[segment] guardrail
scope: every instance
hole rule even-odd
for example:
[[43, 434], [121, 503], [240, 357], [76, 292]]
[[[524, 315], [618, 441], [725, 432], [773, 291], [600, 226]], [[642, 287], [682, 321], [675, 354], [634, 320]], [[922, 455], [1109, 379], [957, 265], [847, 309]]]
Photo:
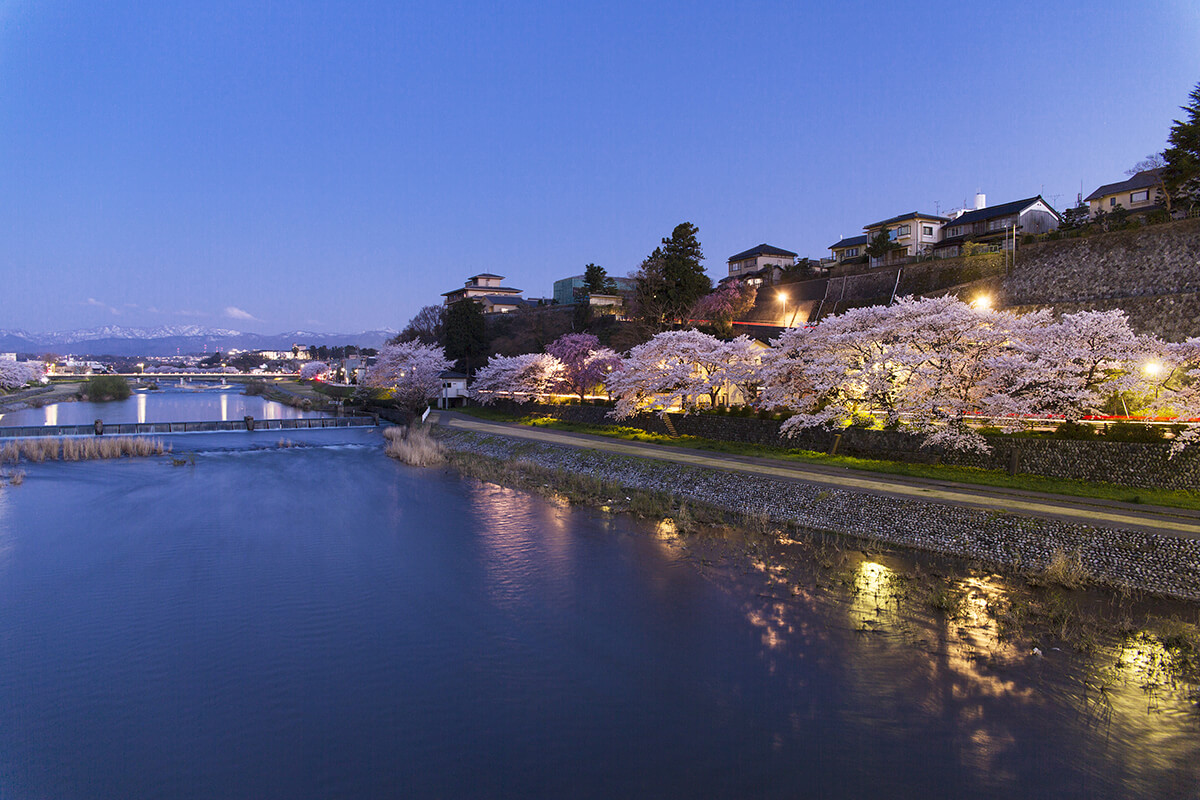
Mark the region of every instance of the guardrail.
[[249, 417], [242, 420], [134, 423], [96, 423], [80, 425], [52, 426], [22, 426], [0, 427], [0, 439], [7, 438], [115, 435], [141, 435], [178, 433], [314, 429], [356, 427], [373, 427], [378, 423], [374, 416], [355, 416], [351, 417], [328, 417], [285, 419], [256, 419]]

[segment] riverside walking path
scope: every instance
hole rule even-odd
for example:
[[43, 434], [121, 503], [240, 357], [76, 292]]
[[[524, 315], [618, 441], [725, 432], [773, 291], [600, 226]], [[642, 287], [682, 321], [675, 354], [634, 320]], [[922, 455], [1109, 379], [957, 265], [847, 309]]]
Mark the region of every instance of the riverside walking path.
[[548, 444], [607, 452], [621, 455], [800, 482], [863, 493], [911, 499], [1100, 527], [1133, 530], [1174, 537], [1200, 539], [1200, 511], [1152, 506], [909, 477], [830, 466], [790, 463], [776, 459], [707, 452], [686, 448], [620, 440], [601, 436], [483, 420], [454, 412], [442, 411], [431, 413], [429, 421], [446, 427], [489, 435], [530, 440]]

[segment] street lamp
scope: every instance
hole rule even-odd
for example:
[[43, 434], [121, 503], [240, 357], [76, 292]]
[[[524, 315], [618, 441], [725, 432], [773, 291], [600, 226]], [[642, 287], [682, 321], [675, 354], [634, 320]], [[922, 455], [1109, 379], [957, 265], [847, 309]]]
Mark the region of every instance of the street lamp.
[[990, 310], [992, 306], [992, 298], [988, 295], [984, 294], [978, 296], [972, 301], [971, 305], [978, 310]]
[[783, 312], [783, 320], [785, 324], [784, 327], [790, 327], [786, 325], [787, 315], [786, 307], [788, 299], [788, 295], [783, 292], [778, 292], [777, 297], [778, 301], [782, 304]]

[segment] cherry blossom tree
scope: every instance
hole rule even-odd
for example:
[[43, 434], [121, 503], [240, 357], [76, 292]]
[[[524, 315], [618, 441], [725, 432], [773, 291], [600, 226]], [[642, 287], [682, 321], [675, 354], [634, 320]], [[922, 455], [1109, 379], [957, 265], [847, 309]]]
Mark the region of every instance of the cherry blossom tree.
[[518, 402], [529, 402], [548, 395], [564, 380], [565, 368], [561, 361], [552, 355], [532, 353], [514, 356], [492, 355], [486, 366], [477, 371], [471, 391], [472, 397], [482, 404], [489, 404], [500, 399], [512, 399]]
[[757, 294], [757, 287], [734, 279], [725, 283], [711, 293], [701, 298], [692, 310], [691, 315], [694, 319], [709, 322], [721, 335], [727, 336], [731, 333], [733, 320], [747, 313], [754, 305]]
[[558, 389], [577, 395], [582, 403], [587, 392], [602, 384], [609, 373], [621, 366], [620, 356], [610, 349], [601, 347], [598, 337], [584, 333], [567, 333], [546, 347], [546, 352], [558, 360], [562, 366], [562, 378]]
[[990, 381], [998, 360], [1012, 345], [1013, 331], [1022, 325], [1015, 315], [972, 308], [953, 297], [918, 299], [902, 298], [893, 305], [850, 310], [811, 329], [790, 329], [773, 342], [774, 350], [764, 367], [764, 406], [794, 408], [798, 413], [785, 422], [782, 431], [790, 434], [814, 426], [842, 427], [863, 420], [894, 426], [902, 423], [925, 434], [927, 445], [986, 452], [987, 442], [965, 425], [965, 415], [980, 412], [994, 391]]
[[442, 389], [441, 373], [449, 368], [451, 363], [447, 358], [443, 349], [434, 345], [426, 345], [416, 341], [384, 345], [377, 357], [376, 364], [368, 369], [365, 379], [366, 384], [374, 387], [391, 389], [392, 395], [402, 406], [415, 413], [439, 395]]
[[621, 370], [610, 375], [607, 384], [609, 391], [618, 398], [615, 410], [610, 414], [619, 420], [643, 411], [652, 410], [661, 412], [678, 405], [685, 413], [693, 406], [693, 398], [708, 394], [713, 405], [725, 381], [724, 370], [727, 360], [722, 341], [694, 329], [662, 332], [647, 342], [632, 349]]
[[1105, 311], [1087, 311], [1066, 315], [1054, 322], [1044, 315], [1026, 319], [1007, 353], [993, 362], [994, 378], [987, 404], [991, 414], [1052, 415], [1075, 421], [1086, 415], [1100, 413], [1105, 402], [1116, 392], [1139, 390], [1139, 373], [1147, 353], [1161, 349], [1156, 340], [1133, 333], [1123, 310]]
[[308, 380], [316, 378], [324, 378], [330, 370], [329, 366], [326, 362], [320, 361], [307, 362], [301, 367], [299, 375], [301, 380]]
[[9, 391], [20, 388], [28, 383], [41, 377], [44, 373], [44, 368], [41, 362], [23, 362], [0, 360], [0, 390]]

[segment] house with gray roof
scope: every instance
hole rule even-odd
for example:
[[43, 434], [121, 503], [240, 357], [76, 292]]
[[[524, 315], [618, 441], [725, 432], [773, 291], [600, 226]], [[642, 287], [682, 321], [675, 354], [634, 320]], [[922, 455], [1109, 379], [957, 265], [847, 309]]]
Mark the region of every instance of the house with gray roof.
[[757, 246], [729, 257], [727, 261], [728, 275], [724, 280], [736, 279], [752, 285], [773, 284], [779, 280], [784, 270], [794, 265], [797, 253], [763, 243]]
[[914, 211], [864, 226], [867, 243], [881, 232], [886, 231], [889, 239], [898, 246], [883, 256], [870, 259], [870, 266], [884, 266], [906, 263], [913, 257], [927, 253], [940, 241], [942, 226], [949, 222], [948, 218]]
[[942, 229], [942, 239], [934, 249], [934, 256], [940, 258], [960, 256], [965, 242], [997, 245], [1010, 250], [1017, 235], [1045, 233], [1058, 228], [1062, 221], [1061, 216], [1039, 195], [1032, 197], [995, 206], [979, 208], [964, 213], [946, 222]]
[[1126, 210], [1142, 212], [1156, 209], [1163, 205], [1163, 193], [1162, 168], [1139, 171], [1127, 180], [1101, 186], [1085, 198], [1089, 206], [1089, 218], [1093, 219], [1101, 212], [1110, 213], [1120, 207]]

